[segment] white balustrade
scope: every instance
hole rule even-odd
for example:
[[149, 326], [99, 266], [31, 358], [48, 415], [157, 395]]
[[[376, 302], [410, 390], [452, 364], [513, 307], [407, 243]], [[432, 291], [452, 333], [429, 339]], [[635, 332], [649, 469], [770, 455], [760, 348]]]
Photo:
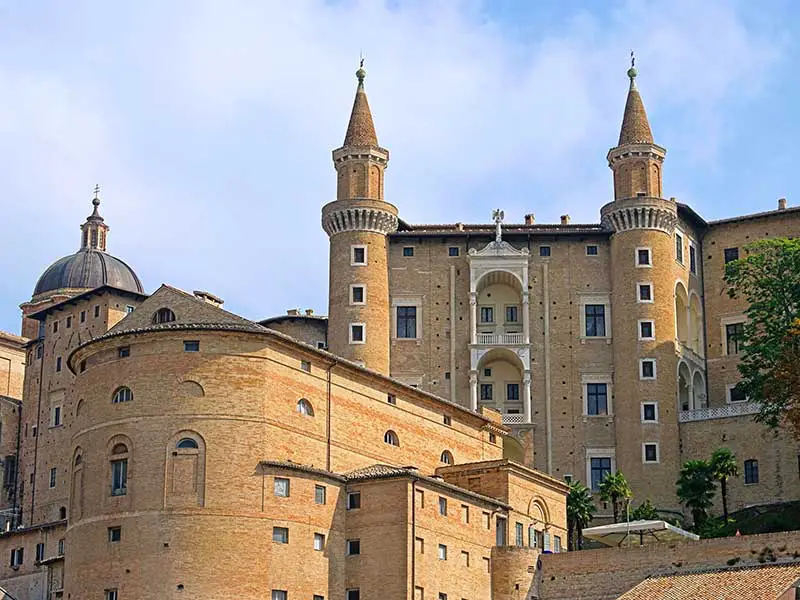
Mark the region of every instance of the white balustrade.
[[510, 414], [504, 413], [502, 416], [502, 423], [508, 425], [522, 424], [525, 422], [523, 414]]
[[760, 411], [758, 403], [752, 402], [741, 402], [728, 404], [724, 406], [684, 411], [679, 411], [679, 422], [689, 422], [756, 414]]
[[524, 344], [524, 333], [477, 333], [477, 344], [482, 345], [520, 345]]

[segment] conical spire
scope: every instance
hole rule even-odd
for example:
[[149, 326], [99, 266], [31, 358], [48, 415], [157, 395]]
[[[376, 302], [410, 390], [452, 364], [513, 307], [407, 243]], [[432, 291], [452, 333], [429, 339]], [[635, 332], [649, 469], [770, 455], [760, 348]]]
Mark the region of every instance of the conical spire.
[[634, 65], [635, 59], [632, 52], [631, 61], [631, 67], [627, 73], [630, 80], [630, 85], [621, 128], [618, 146], [629, 144], [653, 144], [654, 142], [652, 134], [642, 99], [635, 83], [637, 72]]
[[343, 147], [363, 147], [378, 146], [378, 142], [372, 117], [364, 87], [364, 80], [366, 72], [363, 66], [364, 61], [362, 58], [360, 66], [356, 73], [358, 84], [354, 102], [349, 123], [345, 137]]
[[92, 213], [81, 226], [81, 250], [90, 250], [94, 249], [104, 251], [106, 250], [107, 238], [109, 227], [104, 223], [104, 219], [99, 213], [100, 197], [99, 199], [100, 188], [97, 184], [94, 190], [94, 196], [92, 200], [93, 209]]

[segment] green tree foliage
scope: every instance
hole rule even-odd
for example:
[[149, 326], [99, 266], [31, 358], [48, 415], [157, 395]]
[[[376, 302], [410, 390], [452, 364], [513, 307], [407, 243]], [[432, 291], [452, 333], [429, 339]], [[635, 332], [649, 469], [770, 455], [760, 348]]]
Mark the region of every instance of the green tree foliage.
[[[739, 386], [749, 399], [761, 403], [760, 413], [755, 418], [775, 428], [793, 414], [798, 418], [798, 392], [795, 379], [778, 377], [780, 365], [785, 364], [786, 357], [799, 352], [800, 336], [790, 335], [793, 324], [800, 316], [800, 239], [778, 239], [758, 240], [745, 247], [747, 256], [727, 264], [725, 276], [729, 295], [733, 298], [744, 298], [748, 304], [740, 354], [739, 370], [742, 377]], [[800, 421], [794, 421], [795, 432], [800, 434]]]
[[738, 476], [738, 470], [736, 458], [731, 449], [725, 448], [719, 448], [713, 452], [710, 461], [710, 465], [714, 479], [720, 482], [720, 487], [723, 506], [723, 516], [724, 522], [728, 522], [727, 483], [728, 478]]
[[796, 438], [800, 438], [800, 317], [793, 322], [784, 340], [784, 351], [775, 366], [772, 373], [773, 377], [765, 384], [765, 397], [778, 397], [783, 393], [786, 404], [785, 419], [793, 426]]
[[631, 520], [657, 520], [661, 518], [657, 510], [650, 500], [646, 499], [644, 502], [632, 510], [630, 516]]
[[680, 472], [679, 478], [676, 483], [677, 487], [677, 494], [681, 502], [691, 511], [695, 529], [699, 529], [708, 518], [707, 510], [713, 505], [713, 499], [716, 489], [713, 470], [709, 462], [702, 460], [691, 460], [686, 462]]
[[617, 471], [616, 473], [607, 475], [602, 481], [599, 486], [600, 496], [603, 501], [612, 503], [613, 517], [615, 523], [619, 522], [619, 515], [620, 501], [628, 499], [632, 497], [632, 491], [623, 473]]
[[590, 523], [596, 511], [591, 491], [578, 480], [570, 484], [570, 488], [567, 499], [568, 550], [577, 550], [581, 549], [583, 541], [582, 531]]

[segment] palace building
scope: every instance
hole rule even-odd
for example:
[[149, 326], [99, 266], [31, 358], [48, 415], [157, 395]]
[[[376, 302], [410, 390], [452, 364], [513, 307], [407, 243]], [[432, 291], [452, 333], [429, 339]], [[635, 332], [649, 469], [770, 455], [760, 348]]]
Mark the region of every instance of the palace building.
[[[753, 422], [757, 407], [737, 391], [737, 353], [745, 306], [724, 293], [723, 268], [757, 238], [800, 235], [800, 209], [789, 207], [711, 222], [661, 190], [666, 149], [655, 143], [632, 67], [619, 140], [606, 156], [613, 178], [613, 200], [599, 204], [599, 223], [538, 224], [530, 213], [517, 224], [497, 208], [492, 223], [413, 225], [402, 218], [402, 198], [391, 204], [383, 182], [390, 152], [379, 144], [365, 90], [363, 65], [343, 145], [333, 151], [337, 198], [322, 207], [322, 227], [331, 240], [328, 316], [305, 310], [256, 322], [224, 310], [222, 299], [207, 291], [186, 292], [165, 284], [149, 295], [131, 266], [108, 253], [109, 229], [99, 211], [99, 193], [81, 230], [80, 250], [48, 266], [22, 307], [22, 336], [0, 336], [0, 358], [8, 357], [8, 388], [0, 397], [0, 444], [4, 473], [0, 509], [7, 525], [0, 544], [9, 559], [0, 569], [0, 586], [15, 600], [213, 598], [346, 600], [385, 599], [570, 598], [561, 574], [590, 567], [558, 556], [567, 546], [565, 499], [570, 481], [581, 480], [596, 491], [603, 476], [620, 469], [630, 481], [637, 504], [648, 498], [667, 518], [683, 515], [674, 488], [681, 464], [726, 445], [736, 453], [743, 476], [728, 483], [731, 508], [800, 498], [799, 446], [790, 436]], [[611, 508], [598, 501], [600, 523], [610, 519]], [[554, 569], [552, 578], [543, 577], [542, 558]]]

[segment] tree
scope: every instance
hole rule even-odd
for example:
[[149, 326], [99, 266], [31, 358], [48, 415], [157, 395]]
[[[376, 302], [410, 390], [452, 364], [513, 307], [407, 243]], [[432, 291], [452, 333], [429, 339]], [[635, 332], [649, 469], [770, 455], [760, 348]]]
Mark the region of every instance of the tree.
[[632, 492], [628, 483], [623, 473], [618, 471], [614, 474], [608, 474], [601, 482], [599, 487], [601, 499], [606, 502], [611, 502], [612, 506], [614, 523], [618, 522], [620, 500], [626, 500], [632, 497]]
[[716, 487], [714, 482], [712, 466], [706, 461], [702, 460], [691, 460], [686, 462], [680, 472], [679, 478], [676, 483], [677, 487], [677, 494], [682, 503], [691, 510], [695, 529], [701, 527], [708, 517], [707, 511], [712, 505]]
[[729, 297], [743, 298], [749, 303], [745, 313], [748, 319], [741, 340], [740, 361], [738, 366], [741, 376], [739, 387], [750, 400], [760, 403], [760, 411], [756, 419], [774, 428], [791, 418], [796, 435], [800, 435], [800, 408], [798, 397], [797, 380], [784, 374], [780, 377], [781, 366], [787, 366], [789, 358], [799, 352], [800, 334], [792, 335], [793, 326], [800, 316], [800, 239], [787, 239], [778, 238], [757, 241], [746, 246], [747, 256], [727, 264], [725, 276]]
[[583, 530], [591, 521], [596, 511], [596, 507], [594, 504], [591, 491], [579, 481], [571, 482], [567, 500], [568, 550], [579, 550], [582, 546], [582, 534]]
[[729, 477], [733, 477], [738, 475], [738, 470], [736, 458], [732, 451], [727, 448], [719, 448], [713, 452], [710, 461], [710, 465], [714, 480], [719, 481], [721, 492], [723, 508], [723, 514], [724, 522], [727, 523], [728, 519], [727, 488], [727, 481]]
[[770, 397], [778, 397], [785, 393], [786, 403], [785, 419], [793, 426], [796, 438], [800, 438], [800, 319], [796, 319], [793, 323], [784, 339], [784, 350], [773, 370], [773, 377], [765, 384], [765, 396]]
[[632, 511], [630, 515], [631, 520], [656, 520], [660, 519], [660, 515], [655, 507], [648, 498], [646, 500]]

